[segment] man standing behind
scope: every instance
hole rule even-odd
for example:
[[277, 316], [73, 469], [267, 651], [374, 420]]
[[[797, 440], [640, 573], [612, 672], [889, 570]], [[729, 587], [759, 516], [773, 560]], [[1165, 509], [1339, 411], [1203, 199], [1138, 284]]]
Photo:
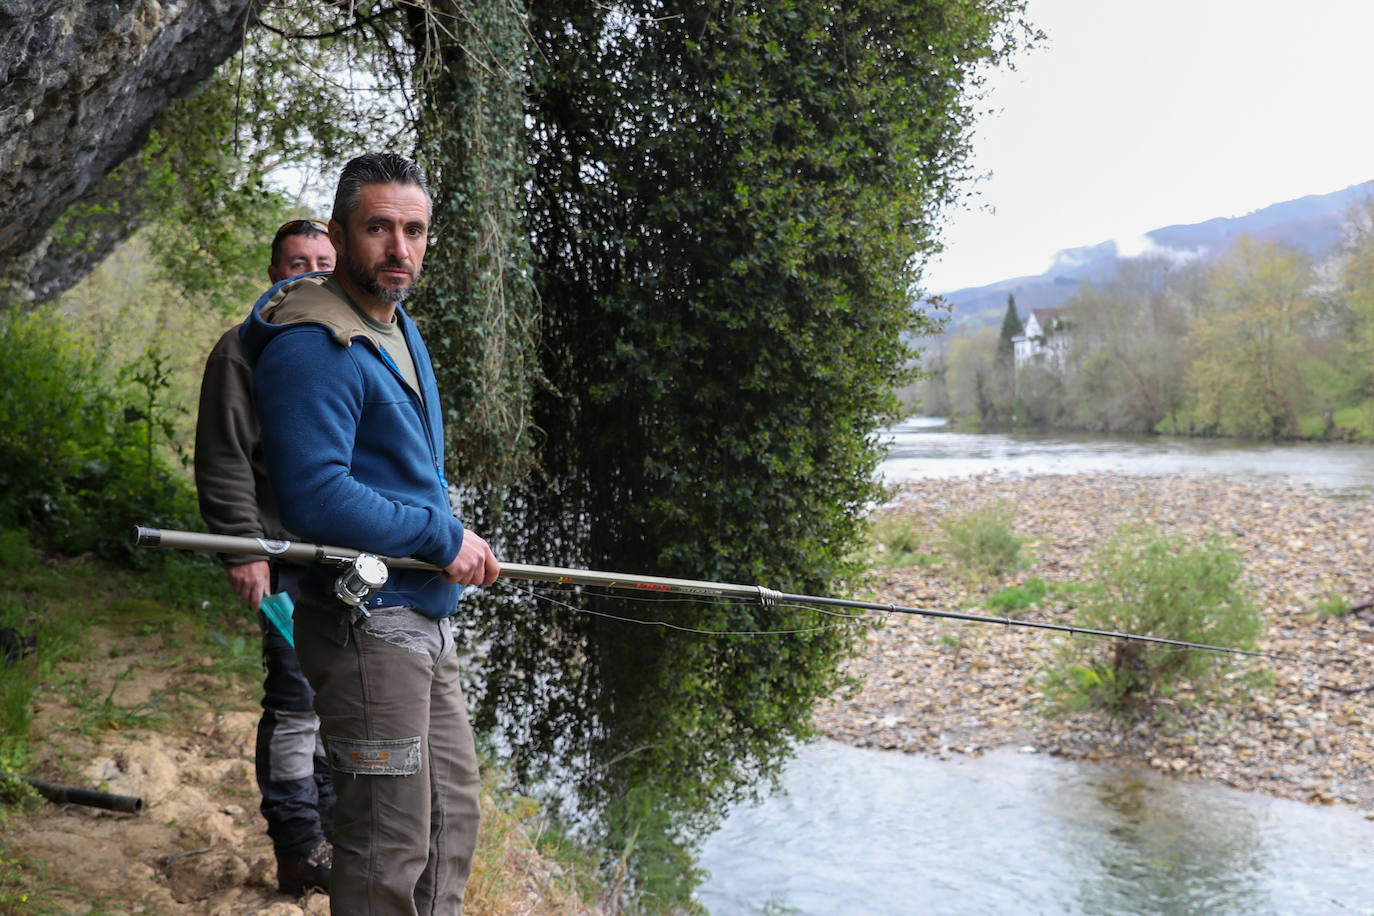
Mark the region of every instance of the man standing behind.
[[372, 153], [349, 161], [341, 174], [329, 228], [337, 259], [334, 275], [300, 278], [264, 295], [243, 327], [244, 350], [254, 360], [267, 464], [286, 526], [304, 539], [390, 556], [413, 556], [439, 567], [441, 572], [395, 568], [382, 588], [365, 599], [345, 602], [335, 595], [337, 571], [321, 567], [307, 576], [295, 614], [296, 646], [303, 670], [316, 690], [316, 705], [337, 793], [330, 909], [336, 915], [460, 914], [479, 822], [479, 777], [450, 624], [462, 585], [489, 585], [501, 570], [488, 544], [451, 515], [443, 467], [442, 409], [430, 359], [415, 326], [399, 305], [418, 278], [427, 244], [431, 207], [424, 175], [414, 163], [394, 153]]
[[[279, 890], [297, 896], [312, 888], [327, 889], [333, 852], [327, 839], [335, 796], [318, 734], [319, 722], [313, 711], [313, 692], [302, 674], [292, 645], [258, 609], [264, 596], [283, 591], [296, 598], [300, 568], [249, 556], [222, 556], [232, 591], [257, 611], [263, 631], [264, 693], [256, 743], [256, 775], [262, 798], [260, 807], [277, 857]], [[212, 533], [271, 539], [287, 538], [267, 476], [254, 397], [252, 369], [243, 353], [237, 324], [222, 336], [208, 357], [202, 384], [196, 430], [195, 473], [202, 516]], [[284, 224], [273, 237], [268, 275], [273, 284], [304, 273], [330, 270], [335, 260], [325, 223], [297, 218]]]

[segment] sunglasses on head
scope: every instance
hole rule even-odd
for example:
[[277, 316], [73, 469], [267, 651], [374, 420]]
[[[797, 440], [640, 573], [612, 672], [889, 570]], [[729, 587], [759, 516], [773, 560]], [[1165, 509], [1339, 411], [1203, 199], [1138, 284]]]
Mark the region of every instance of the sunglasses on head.
[[320, 232], [328, 233], [328, 225], [323, 221], [316, 219], [293, 219], [286, 222], [279, 227], [276, 233], [278, 236], [292, 232], [298, 229], [312, 228]]

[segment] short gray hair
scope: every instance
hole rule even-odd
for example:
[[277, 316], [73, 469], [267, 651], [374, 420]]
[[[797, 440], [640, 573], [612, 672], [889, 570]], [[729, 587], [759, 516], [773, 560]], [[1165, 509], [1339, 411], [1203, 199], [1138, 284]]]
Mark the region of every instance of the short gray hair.
[[360, 200], [362, 189], [365, 185], [380, 184], [397, 184], [417, 186], [424, 192], [428, 203], [429, 193], [427, 179], [422, 169], [410, 159], [395, 153], [387, 152], [374, 152], [361, 155], [349, 161], [341, 172], [335, 196], [331, 218], [346, 228], [348, 224], [348, 217], [356, 208]]

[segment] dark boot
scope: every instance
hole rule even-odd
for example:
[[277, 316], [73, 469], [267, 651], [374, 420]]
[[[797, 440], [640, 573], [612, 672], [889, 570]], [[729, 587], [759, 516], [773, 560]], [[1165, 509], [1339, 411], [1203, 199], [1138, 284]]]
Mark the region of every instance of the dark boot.
[[327, 841], [322, 841], [307, 856], [291, 857], [278, 856], [278, 886], [281, 893], [298, 897], [311, 890], [328, 891], [332, 864], [332, 845]]

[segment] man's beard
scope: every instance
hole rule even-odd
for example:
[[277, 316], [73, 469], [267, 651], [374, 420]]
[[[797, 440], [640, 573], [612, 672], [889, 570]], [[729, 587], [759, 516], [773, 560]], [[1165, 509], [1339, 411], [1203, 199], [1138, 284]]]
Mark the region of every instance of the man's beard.
[[[350, 256], [347, 267], [350, 276], [365, 292], [384, 302], [400, 303], [407, 297], [418, 277], [418, 270], [413, 271], [402, 263], [394, 259], [388, 259], [374, 265], [369, 269]], [[405, 271], [410, 275], [410, 283], [403, 287], [384, 285], [380, 283], [378, 277], [382, 269], [397, 269]]]

